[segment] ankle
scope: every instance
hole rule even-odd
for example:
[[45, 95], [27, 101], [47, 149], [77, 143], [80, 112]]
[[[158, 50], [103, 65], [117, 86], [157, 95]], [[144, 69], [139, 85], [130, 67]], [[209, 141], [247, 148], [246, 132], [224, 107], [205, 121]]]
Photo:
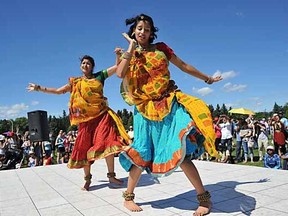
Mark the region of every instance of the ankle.
[[82, 189], [83, 190], [89, 191], [89, 188], [91, 183], [92, 175], [90, 174], [85, 176], [84, 177], [85, 183]]
[[204, 215], [209, 214], [212, 207], [211, 196], [209, 192], [207, 191], [203, 192], [205, 193], [199, 194], [197, 195], [197, 199], [199, 203], [199, 206], [197, 210], [195, 211], [200, 215]]
[[199, 206], [201, 206], [205, 207], [209, 209], [211, 208], [211, 199], [210, 201], [211, 196], [209, 192], [210, 191], [205, 191], [204, 193], [200, 194], [197, 195], [197, 199], [199, 203]]
[[197, 199], [199, 203], [204, 202], [210, 202], [211, 195], [210, 195], [209, 191], [205, 191], [204, 193], [200, 194], [197, 195]]
[[116, 177], [116, 173], [114, 172], [108, 172], [107, 174], [107, 178], [111, 179], [109, 178], [115, 178]]
[[87, 183], [88, 182], [90, 181], [91, 183], [92, 175], [93, 174], [89, 174], [85, 176], [84, 175], [84, 179]]
[[135, 195], [132, 191], [132, 193], [130, 193], [126, 191], [124, 192], [123, 192], [122, 196], [125, 200], [126, 201], [134, 201]]

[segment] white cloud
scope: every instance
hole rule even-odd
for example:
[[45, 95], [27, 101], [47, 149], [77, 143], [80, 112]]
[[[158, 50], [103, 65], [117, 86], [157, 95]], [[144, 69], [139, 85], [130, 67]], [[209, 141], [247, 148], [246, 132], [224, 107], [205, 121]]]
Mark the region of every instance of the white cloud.
[[240, 85], [230, 83], [229, 81], [228, 83], [226, 83], [223, 87], [223, 88], [225, 92], [232, 92], [236, 91], [238, 92], [242, 92], [246, 89], [247, 85], [239, 84]]
[[22, 111], [27, 110], [29, 106], [24, 104], [25, 103], [20, 103], [22, 104], [17, 104], [10, 106], [0, 106], [0, 118], [14, 119], [14, 118], [18, 117], [21, 112], [22, 114]]
[[223, 79], [224, 80], [232, 78], [236, 76], [237, 74], [236, 72], [232, 70], [231, 71], [223, 72], [219, 71], [221, 70], [217, 70], [214, 74], [213, 76], [219, 76], [221, 75]]
[[205, 88], [201, 88], [199, 89], [193, 88], [193, 92], [198, 94], [202, 96], [204, 96], [209, 94], [214, 91], [212, 90], [214, 89], [212, 89], [208, 87], [203, 87]]

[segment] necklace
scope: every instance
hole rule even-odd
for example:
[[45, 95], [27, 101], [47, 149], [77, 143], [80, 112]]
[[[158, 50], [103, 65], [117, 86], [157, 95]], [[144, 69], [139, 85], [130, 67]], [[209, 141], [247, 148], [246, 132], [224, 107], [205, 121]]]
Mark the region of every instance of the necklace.
[[84, 73], [83, 77], [86, 79], [91, 79], [92, 77], [92, 75], [88, 75], [87, 77]]
[[142, 47], [139, 43], [136, 47], [140, 52], [145, 51], [151, 51], [152, 46], [149, 44], [148, 43], [147, 47]]

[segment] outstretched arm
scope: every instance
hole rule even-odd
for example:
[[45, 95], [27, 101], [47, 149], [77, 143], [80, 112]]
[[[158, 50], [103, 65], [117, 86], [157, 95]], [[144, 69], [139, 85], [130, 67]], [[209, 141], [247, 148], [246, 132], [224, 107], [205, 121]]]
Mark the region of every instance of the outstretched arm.
[[33, 83], [29, 83], [28, 87], [27, 88], [28, 92], [35, 91], [40, 91], [45, 93], [58, 94], [64, 94], [68, 92], [70, 92], [71, 88], [72, 87], [68, 84], [65, 85], [59, 88], [50, 88], [41, 86]]
[[208, 84], [213, 84], [211, 83], [217, 82], [223, 79], [222, 78], [221, 76], [212, 77], [205, 74], [201, 72], [191, 65], [188, 64], [184, 62], [184, 61], [174, 54], [173, 54], [170, 60], [171, 62], [181, 70], [204, 81]]
[[119, 47], [116, 47], [114, 51], [114, 52], [116, 55], [116, 61], [114, 66], [110, 67], [107, 69], [108, 77], [112, 75], [116, 72], [117, 66], [120, 62], [121, 61], [120, 57], [121, 59], [121, 55], [123, 51], [123, 49]]

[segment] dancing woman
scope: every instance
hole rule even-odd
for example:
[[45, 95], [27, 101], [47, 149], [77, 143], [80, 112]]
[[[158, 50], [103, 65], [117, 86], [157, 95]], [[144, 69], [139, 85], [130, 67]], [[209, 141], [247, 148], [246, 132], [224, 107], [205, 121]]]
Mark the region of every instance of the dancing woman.
[[80, 68], [83, 74], [81, 77], [70, 77], [68, 83], [59, 88], [50, 88], [31, 83], [27, 86], [28, 91], [40, 91], [46, 93], [59, 94], [70, 93], [69, 109], [70, 121], [71, 125], [78, 125], [78, 133], [71, 156], [68, 163], [68, 168], [84, 168], [84, 178], [85, 182], [83, 189], [88, 191], [91, 183], [92, 176], [90, 171], [92, 163], [96, 160], [105, 158], [108, 170], [107, 175], [110, 183], [119, 185], [123, 184], [121, 180], [116, 178], [116, 175], [114, 169], [114, 155], [120, 152], [126, 147], [130, 140], [120, 119], [113, 110], [108, 107], [106, 99], [103, 94], [104, 81], [109, 77], [115, 73], [121, 52], [121, 48], [116, 48], [115, 52], [117, 56], [115, 65], [104, 70], [94, 73], [93, 72], [95, 65], [94, 59], [90, 56], [86, 55], [81, 58]]
[[126, 25], [130, 25], [128, 33], [123, 33], [123, 35], [129, 43], [127, 51], [123, 53], [121, 62], [119, 64], [116, 72], [119, 77], [123, 78], [121, 86], [121, 92], [124, 99], [128, 104], [135, 106], [134, 111], [134, 140], [132, 145], [120, 154], [120, 162], [123, 168], [129, 172], [128, 184], [127, 189], [122, 195], [125, 199], [124, 206], [131, 211], [140, 211], [143, 209], [134, 202], [134, 190], [139, 180], [141, 173], [144, 169], [156, 176], [165, 176], [170, 174], [180, 166], [191, 183], [195, 187], [200, 204], [194, 215], [201, 215], [208, 214], [211, 208], [210, 193], [205, 190], [198, 172], [191, 159], [196, 158], [204, 152], [204, 147], [209, 154], [213, 156], [217, 156], [217, 152], [214, 145], [215, 136], [210, 111], [204, 102], [199, 99], [181, 92], [170, 78], [170, 73], [168, 69], [169, 61], [183, 71], [204, 81], [209, 85], [222, 79], [221, 76], [213, 77], [205, 75], [192, 66], [186, 63], [179, 58], [169, 46], [162, 42], [153, 44], [157, 30], [151, 17], [143, 14], [137, 16], [126, 20]]

